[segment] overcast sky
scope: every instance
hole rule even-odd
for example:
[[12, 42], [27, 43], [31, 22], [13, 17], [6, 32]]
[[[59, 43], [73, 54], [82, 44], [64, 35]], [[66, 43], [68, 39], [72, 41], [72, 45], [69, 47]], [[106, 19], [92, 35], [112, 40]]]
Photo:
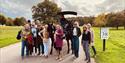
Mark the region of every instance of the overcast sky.
[[[125, 9], [125, 0], [51, 0], [57, 3], [59, 7], [61, 7], [63, 11], [68, 10], [69, 12], [69, 10], [78, 12], [78, 16], [90, 16], [97, 15], [104, 12], [114, 12], [119, 11]], [[27, 18], [28, 19], [32, 19], [32, 14], [31, 9], [33, 5], [35, 5], [40, 2], [44, 0], [0, 0], [0, 13], [3, 13], [5, 15], [13, 18], [23, 16]]]

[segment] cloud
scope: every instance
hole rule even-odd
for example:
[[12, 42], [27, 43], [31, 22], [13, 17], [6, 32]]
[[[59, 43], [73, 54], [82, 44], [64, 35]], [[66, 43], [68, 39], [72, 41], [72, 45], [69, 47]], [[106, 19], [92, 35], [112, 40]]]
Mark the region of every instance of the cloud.
[[13, 18], [22, 16], [27, 18], [28, 19], [32, 19], [32, 14], [31, 9], [33, 5], [39, 2], [39, 0], [0, 0], [0, 12], [2, 12], [4, 14]]
[[125, 0], [105, 0], [105, 1], [99, 4], [95, 5], [96, 9], [96, 13], [109, 12], [113, 12], [121, 10], [124, 10], [125, 8]]
[[[57, 3], [59, 7], [61, 7], [63, 11], [66, 10], [71, 11], [75, 11], [77, 12], [79, 16], [88, 16], [95, 15], [99, 14], [103, 12], [112, 12], [121, 10], [125, 9], [125, 0], [51, 0]], [[31, 10], [32, 6], [37, 4], [38, 3], [44, 1], [42, 0], [0, 0], [0, 12], [6, 15], [14, 18], [18, 16], [23, 16], [27, 18], [28, 19], [32, 19], [32, 14]]]

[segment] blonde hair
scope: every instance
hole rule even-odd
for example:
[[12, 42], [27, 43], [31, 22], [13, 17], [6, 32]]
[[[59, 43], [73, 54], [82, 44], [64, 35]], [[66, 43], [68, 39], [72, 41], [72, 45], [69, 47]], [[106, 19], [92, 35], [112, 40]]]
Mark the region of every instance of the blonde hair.
[[89, 23], [86, 25], [90, 28], [91, 28], [91, 24]]
[[87, 28], [88, 29], [87, 25], [85, 24], [84, 23], [83, 28]]

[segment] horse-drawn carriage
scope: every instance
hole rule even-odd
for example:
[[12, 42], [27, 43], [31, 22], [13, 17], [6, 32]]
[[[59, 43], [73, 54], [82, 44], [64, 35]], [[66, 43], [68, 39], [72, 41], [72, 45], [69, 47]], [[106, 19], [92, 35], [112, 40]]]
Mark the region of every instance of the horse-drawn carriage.
[[[73, 22], [72, 21], [68, 21], [64, 16], [65, 15], [77, 15], [77, 12], [71, 11], [62, 11], [64, 12], [59, 12], [58, 14], [60, 17], [60, 21], [59, 19], [60, 24], [62, 27], [64, 31], [64, 35], [65, 33], [64, 38], [66, 39], [68, 48], [67, 54], [68, 53], [70, 52], [70, 41], [68, 40], [71, 40], [72, 36], [72, 32], [71, 34], [73, 27]], [[72, 46], [72, 43], [71, 44]], [[72, 48], [72, 47], [71, 46], [71, 48]]]

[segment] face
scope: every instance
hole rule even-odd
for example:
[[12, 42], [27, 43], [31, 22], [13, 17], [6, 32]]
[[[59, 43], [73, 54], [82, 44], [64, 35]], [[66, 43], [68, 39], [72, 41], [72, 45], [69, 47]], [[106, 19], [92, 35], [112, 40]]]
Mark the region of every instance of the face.
[[58, 25], [56, 25], [56, 29], [60, 29], [60, 26]]
[[87, 30], [87, 27], [83, 27], [83, 30]]
[[77, 27], [77, 23], [74, 23], [74, 27]]
[[27, 24], [24, 26], [26, 30], [29, 30], [30, 28], [29, 24]]
[[88, 29], [92, 28], [90, 26], [90, 25], [87, 25]]
[[45, 25], [46, 30], [48, 27], [48, 25]]

